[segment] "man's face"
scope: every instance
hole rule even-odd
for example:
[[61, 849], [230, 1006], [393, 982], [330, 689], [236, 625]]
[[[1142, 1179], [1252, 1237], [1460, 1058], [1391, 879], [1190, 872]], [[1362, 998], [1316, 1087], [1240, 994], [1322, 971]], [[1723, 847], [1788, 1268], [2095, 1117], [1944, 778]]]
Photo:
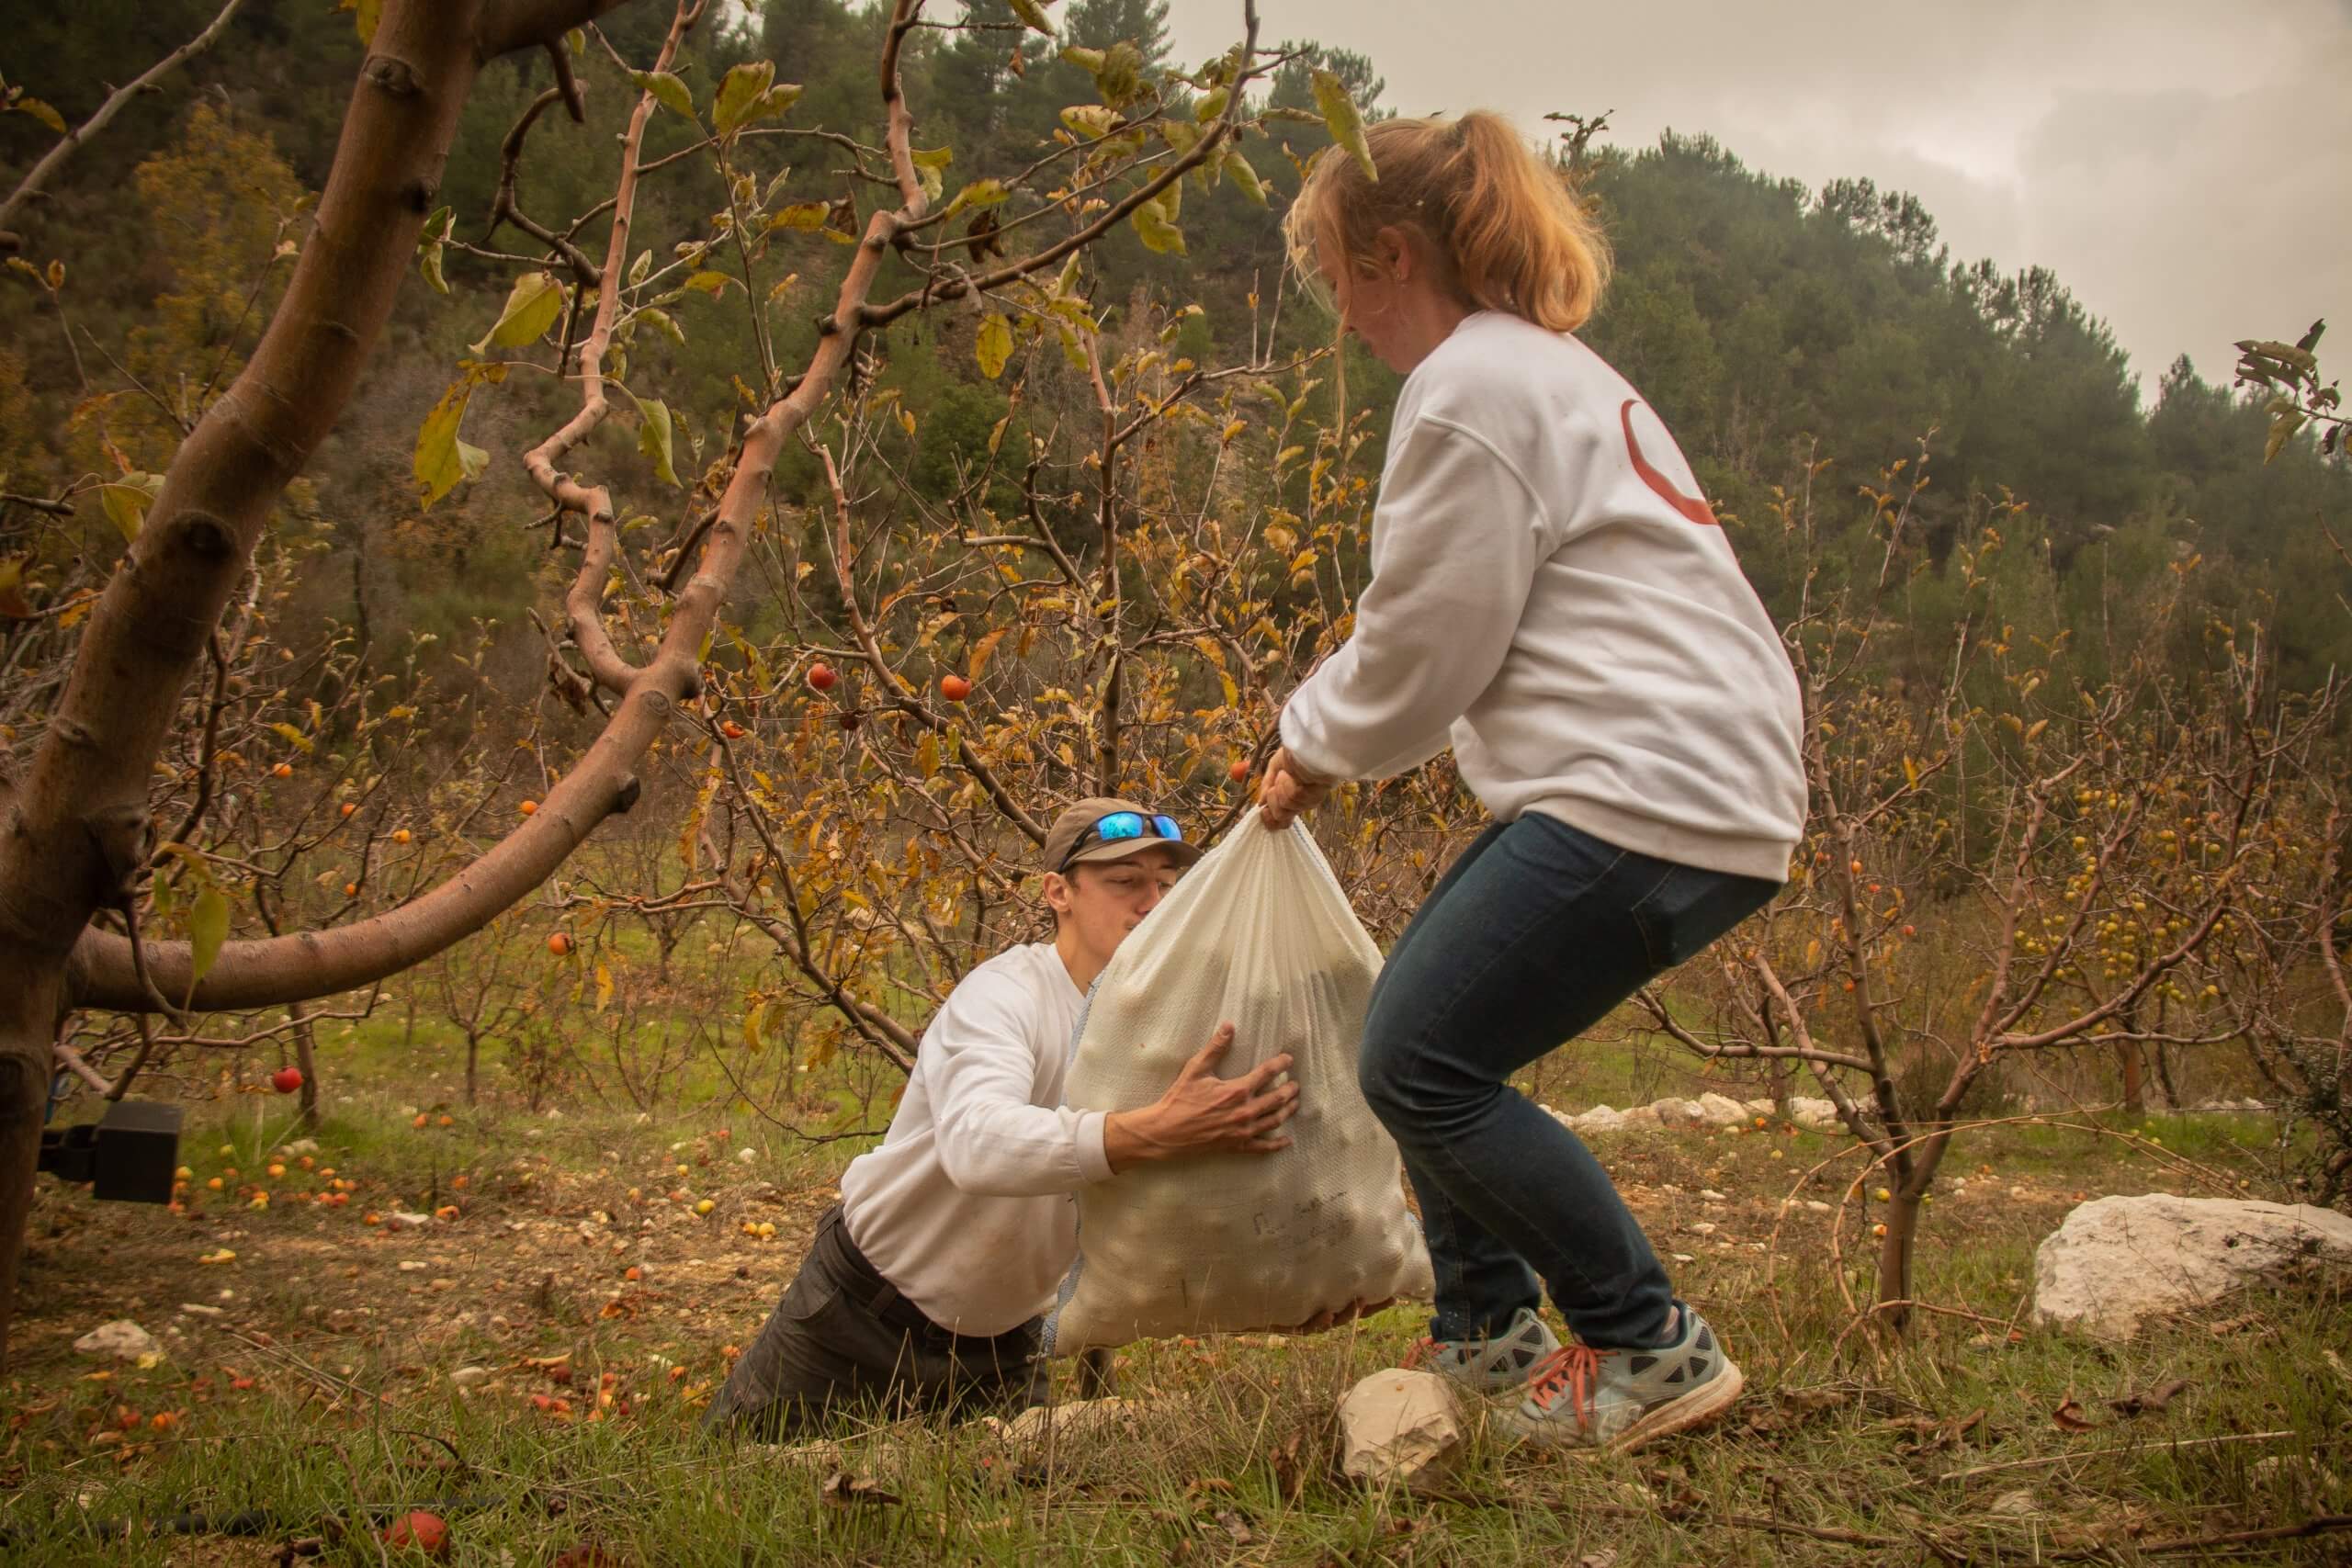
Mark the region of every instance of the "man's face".
[[1172, 852], [1155, 846], [1113, 862], [1079, 863], [1068, 874], [1048, 875], [1046, 885], [1046, 899], [1068, 931], [1074, 931], [1080, 945], [1104, 962], [1175, 884], [1182, 871]]

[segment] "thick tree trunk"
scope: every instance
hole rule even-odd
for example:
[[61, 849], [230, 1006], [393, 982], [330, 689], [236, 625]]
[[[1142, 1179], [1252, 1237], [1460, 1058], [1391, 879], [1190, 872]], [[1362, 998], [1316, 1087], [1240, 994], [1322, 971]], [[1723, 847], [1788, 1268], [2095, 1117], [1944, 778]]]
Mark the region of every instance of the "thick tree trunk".
[[101, 595], [77, 652], [66, 690], [0, 826], [0, 1368], [5, 1366], [45, 1099], [51, 1032], [69, 994], [69, 961], [95, 910], [132, 886], [152, 839], [145, 792], [185, 685], [281, 493], [338, 418], [389, 315], [437, 188], [460, 110], [485, 58], [553, 38], [617, 0], [388, 0], [355, 89], [331, 172], [286, 295], [246, 368], [205, 414], [175, 456], [144, 525]]

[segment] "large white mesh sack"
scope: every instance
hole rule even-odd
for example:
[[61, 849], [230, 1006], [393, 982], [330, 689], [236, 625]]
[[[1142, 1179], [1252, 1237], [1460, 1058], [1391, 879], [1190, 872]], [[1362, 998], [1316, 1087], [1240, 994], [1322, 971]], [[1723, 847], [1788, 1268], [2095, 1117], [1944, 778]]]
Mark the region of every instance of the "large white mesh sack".
[[1272, 1154], [1208, 1153], [1136, 1167], [1080, 1192], [1080, 1258], [1049, 1328], [1051, 1351], [1066, 1355], [1148, 1337], [1287, 1327], [1356, 1303], [1429, 1295], [1432, 1280], [1426, 1246], [1404, 1199], [1399, 1153], [1359, 1092], [1356, 1062], [1365, 1012], [1381, 956], [1304, 827], [1272, 830], [1255, 813], [1189, 873], [1121, 947], [1095, 987], [1082, 1019], [1064, 1100], [1079, 1110], [1129, 1111], [1154, 1103], [1223, 1021], [1236, 1025], [1235, 1043], [1216, 1070], [1232, 1078], [1286, 1051], [1301, 1090], [1298, 1112], [1285, 1127], [1293, 1146]]

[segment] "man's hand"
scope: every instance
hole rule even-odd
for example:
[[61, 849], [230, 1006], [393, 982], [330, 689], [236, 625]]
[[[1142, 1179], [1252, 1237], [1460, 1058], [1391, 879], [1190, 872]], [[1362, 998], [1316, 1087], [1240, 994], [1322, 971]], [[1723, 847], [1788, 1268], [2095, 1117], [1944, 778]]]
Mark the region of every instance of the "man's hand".
[[1267, 825], [1277, 829], [1285, 829], [1300, 815], [1321, 805], [1334, 781], [1307, 770], [1284, 748], [1278, 748], [1270, 759], [1261, 781], [1259, 802]]
[[1114, 1173], [1140, 1163], [1209, 1150], [1269, 1154], [1289, 1146], [1292, 1140], [1277, 1132], [1297, 1111], [1298, 1085], [1272, 1082], [1293, 1065], [1289, 1054], [1274, 1056], [1241, 1077], [1229, 1080], [1216, 1077], [1214, 1068], [1233, 1044], [1234, 1028], [1222, 1023], [1207, 1044], [1187, 1062], [1172, 1085], [1157, 1103], [1138, 1111], [1111, 1113], [1104, 1122], [1104, 1150]]

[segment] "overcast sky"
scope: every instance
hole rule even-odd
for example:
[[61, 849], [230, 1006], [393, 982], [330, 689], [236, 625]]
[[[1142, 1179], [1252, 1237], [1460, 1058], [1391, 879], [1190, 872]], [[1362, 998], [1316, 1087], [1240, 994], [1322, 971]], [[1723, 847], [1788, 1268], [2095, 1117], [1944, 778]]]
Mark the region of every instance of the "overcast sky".
[[[1576, 4], [1568, 0], [1261, 0], [1261, 39], [1310, 39], [1366, 52], [1387, 85], [1382, 107], [1410, 114], [1498, 108], [1537, 134], [1544, 111], [1611, 112], [1611, 140], [1630, 149], [1653, 144], [1661, 130], [1713, 134], [1752, 167], [1809, 186], [1852, 175], [1918, 195], [1957, 258], [1992, 257], [2004, 270], [2044, 264], [2113, 329], [2149, 393], [2175, 355], [2187, 351], [2208, 379], [2227, 380], [2239, 336], [2296, 337], [2318, 315], [2334, 318], [2339, 365], [2352, 355], [2352, 0], [1729, 0]], [[1177, 0], [1170, 22], [1176, 56], [1194, 66], [1238, 37], [1239, 0]]]

